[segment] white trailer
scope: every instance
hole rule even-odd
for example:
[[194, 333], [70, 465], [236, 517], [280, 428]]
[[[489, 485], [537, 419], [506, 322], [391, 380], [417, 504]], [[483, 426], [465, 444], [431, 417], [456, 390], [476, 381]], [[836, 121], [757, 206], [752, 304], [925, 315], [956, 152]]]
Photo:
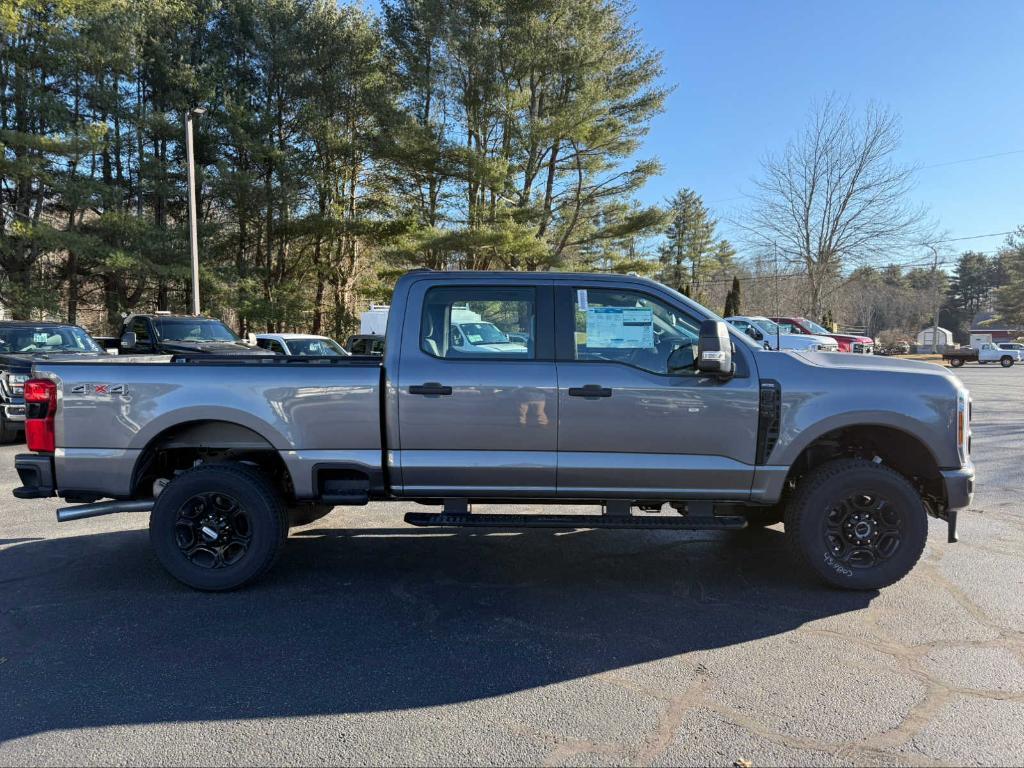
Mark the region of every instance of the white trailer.
[[370, 309], [361, 313], [360, 324], [360, 335], [384, 335], [386, 328], [389, 309], [389, 305], [381, 305], [371, 304]]

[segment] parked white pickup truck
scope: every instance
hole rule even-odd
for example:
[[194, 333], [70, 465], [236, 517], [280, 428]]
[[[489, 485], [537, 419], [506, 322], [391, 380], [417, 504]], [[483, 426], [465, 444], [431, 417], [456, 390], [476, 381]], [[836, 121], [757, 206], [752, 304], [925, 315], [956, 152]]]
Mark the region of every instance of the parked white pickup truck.
[[968, 347], [943, 352], [943, 360], [947, 360], [952, 367], [961, 367], [966, 361], [973, 361], [981, 364], [998, 362], [1004, 368], [1012, 367], [1015, 363], [1024, 361], [1024, 350], [1008, 348], [1009, 344], [1003, 345], [992, 343], [983, 343], [978, 348]]

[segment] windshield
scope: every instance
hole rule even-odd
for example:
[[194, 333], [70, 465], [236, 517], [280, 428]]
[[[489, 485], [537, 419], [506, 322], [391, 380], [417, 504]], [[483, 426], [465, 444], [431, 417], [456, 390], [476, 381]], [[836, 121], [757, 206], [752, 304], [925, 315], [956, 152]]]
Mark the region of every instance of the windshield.
[[161, 339], [171, 341], [206, 342], [235, 342], [240, 341], [238, 336], [220, 321], [216, 320], [184, 318], [155, 318], [154, 322], [158, 334]]
[[326, 339], [309, 338], [307, 339], [287, 339], [286, 342], [291, 355], [300, 356], [347, 356], [348, 354], [337, 343], [330, 339]]
[[827, 335], [831, 335], [831, 332], [813, 321], [802, 318], [800, 320], [804, 326], [814, 334]]
[[767, 319], [752, 319], [751, 322], [757, 326], [764, 334], [774, 336], [782, 332], [780, 327], [772, 321]]
[[478, 323], [463, 323], [458, 325], [459, 329], [462, 331], [469, 343], [476, 345], [485, 344], [508, 343], [509, 339], [498, 327], [490, 323], [482, 322]]
[[103, 352], [102, 348], [82, 329], [74, 326], [57, 327], [51, 326], [24, 326], [0, 328], [0, 353], [66, 352]]

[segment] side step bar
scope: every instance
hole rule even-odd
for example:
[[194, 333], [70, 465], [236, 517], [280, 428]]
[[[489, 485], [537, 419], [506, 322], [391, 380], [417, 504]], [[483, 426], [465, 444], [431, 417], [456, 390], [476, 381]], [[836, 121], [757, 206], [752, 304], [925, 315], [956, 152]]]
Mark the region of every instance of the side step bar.
[[625, 515], [499, 514], [461, 514], [412, 512], [405, 515], [405, 522], [418, 527], [438, 526], [461, 527], [525, 528], [553, 528], [568, 529], [591, 528], [626, 529], [724, 530], [744, 529], [748, 524], [743, 516], [722, 516], [702, 515], [691, 517], [677, 517]]

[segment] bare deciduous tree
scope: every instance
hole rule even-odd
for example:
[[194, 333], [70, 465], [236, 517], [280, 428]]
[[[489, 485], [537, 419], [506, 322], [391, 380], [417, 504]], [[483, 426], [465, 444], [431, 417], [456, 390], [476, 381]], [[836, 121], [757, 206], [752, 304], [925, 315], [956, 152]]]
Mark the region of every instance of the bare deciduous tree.
[[755, 183], [758, 189], [750, 215], [741, 225], [761, 249], [777, 246], [780, 259], [807, 272], [809, 293], [808, 309], [815, 317], [821, 316], [827, 288], [838, 279], [844, 268], [882, 262], [894, 262], [927, 239], [925, 210], [910, 203], [913, 169], [897, 164], [893, 157], [901, 138], [898, 118], [890, 111], [870, 104], [858, 118], [846, 102], [830, 97], [813, 109], [810, 124], [778, 155], [768, 155], [763, 162], [763, 177]]

